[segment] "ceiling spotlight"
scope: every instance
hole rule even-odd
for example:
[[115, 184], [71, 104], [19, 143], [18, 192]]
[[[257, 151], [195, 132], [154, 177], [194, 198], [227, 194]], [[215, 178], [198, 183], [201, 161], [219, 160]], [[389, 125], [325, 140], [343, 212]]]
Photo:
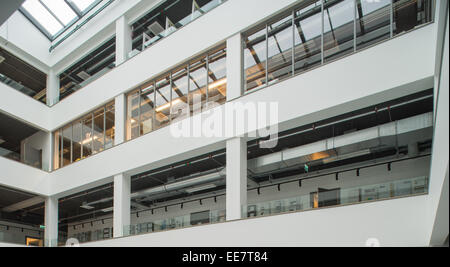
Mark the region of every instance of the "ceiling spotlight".
[[340, 180], [339, 179], [339, 173], [336, 173], [335, 177], [336, 175], [336, 181]]
[[278, 191], [281, 191], [281, 184], [278, 184], [277, 188], [278, 186]]
[[260, 188], [257, 188], [257, 194], [260, 195]]
[[300, 178], [299, 183], [299, 187], [302, 187], [302, 180]]
[[388, 165], [388, 171], [391, 171], [392, 169], [392, 165], [391, 167], [392, 163], [388, 163], [387, 167]]
[[217, 197], [215, 195], [214, 200], [214, 202], [217, 203]]
[[202, 200], [201, 198], [199, 201], [200, 205], [203, 205]]
[[136, 215], [137, 218], [139, 218], [139, 212], [137, 212]]
[[184, 205], [184, 203], [181, 203], [181, 209], [183, 209]]
[[91, 227], [93, 227], [93, 222], [91, 222]]
[[168, 207], [166, 205], [165, 210], [165, 212], [168, 212]]
[[73, 225], [73, 229], [76, 230], [76, 225]]
[[102, 219], [102, 224], [105, 224], [104, 219]]
[[152, 208], [151, 212], [153, 216], [154, 213], [154, 210]]
[[360, 175], [360, 169], [359, 170], [358, 168], [356, 173], [358, 178]]

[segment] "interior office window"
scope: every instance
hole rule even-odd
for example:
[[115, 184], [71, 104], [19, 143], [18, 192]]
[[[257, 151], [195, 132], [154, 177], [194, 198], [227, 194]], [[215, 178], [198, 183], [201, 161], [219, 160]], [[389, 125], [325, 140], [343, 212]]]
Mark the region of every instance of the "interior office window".
[[83, 139], [82, 136], [82, 120], [81, 122], [80, 120], [73, 123], [72, 131], [73, 137], [72, 142], [73, 158], [73, 162], [76, 162], [82, 159], [82, 151], [81, 153], [82, 147], [82, 143]]
[[112, 104], [107, 105], [105, 109], [106, 110], [105, 115], [105, 150], [114, 146], [115, 132], [115, 108], [114, 103], [110, 103]]
[[338, 1], [324, 0], [324, 38], [324, 61], [328, 61], [352, 52], [354, 51], [354, 23], [355, 11], [354, 0], [344, 0]]
[[63, 127], [62, 142], [63, 147], [62, 154], [62, 166], [66, 166], [70, 164], [71, 164], [72, 160], [71, 161], [72, 153], [72, 125], [69, 125], [64, 128]]
[[206, 91], [207, 81], [207, 66], [205, 57], [200, 57], [202, 58], [196, 60], [190, 65], [189, 80], [189, 84], [190, 92], [188, 101], [190, 107], [191, 113], [197, 112], [201, 112], [202, 107], [206, 105], [207, 97]]
[[162, 128], [170, 124], [170, 119], [171, 97], [171, 79], [170, 75], [164, 77], [156, 82], [156, 105], [155, 114], [156, 112], [155, 119], [155, 130]]
[[380, 41], [390, 38], [391, 4], [391, 0], [380, 0], [376, 1], [368, 0], [358, 0], [356, 8], [357, 9], [356, 20], [357, 49], [363, 48]]
[[92, 118], [92, 114], [88, 114], [83, 120], [83, 139], [82, 144], [83, 146], [82, 153], [83, 151], [82, 158], [84, 158], [88, 157], [92, 155], [92, 143], [93, 139], [92, 128], [93, 123]]
[[214, 52], [210, 54], [208, 62], [209, 64], [208, 68], [209, 72], [208, 98], [208, 102], [214, 102], [220, 104], [226, 103], [227, 80], [226, 73], [227, 75], [226, 62], [226, 48], [223, 48], [218, 51]]
[[294, 12], [294, 22], [296, 29], [294, 33], [294, 38], [295, 50], [294, 54], [295, 66], [295, 72], [298, 73], [321, 64], [322, 22], [321, 1], [315, 1], [315, 2]]
[[292, 63], [293, 31], [292, 14], [274, 23], [268, 25], [268, 78], [269, 84], [279, 81], [287, 77], [292, 76]]
[[105, 123], [105, 111], [103, 107], [94, 112], [93, 135], [93, 154], [95, 154], [104, 150], [104, 145], [105, 141], [104, 137]]
[[393, 0], [393, 34], [396, 35], [413, 29], [417, 26], [431, 21], [431, 12], [432, 0]]
[[54, 134], [54, 169], [58, 169], [62, 166], [61, 161], [62, 148], [61, 137], [62, 133], [61, 130], [57, 130]]
[[260, 88], [266, 85], [266, 63], [267, 55], [266, 32], [266, 26], [258, 27], [254, 32], [250, 34], [244, 39], [245, 43], [244, 56], [244, 68], [246, 91]]
[[139, 137], [139, 106], [140, 90], [138, 90], [131, 92], [127, 97], [127, 139], [130, 140]]
[[188, 102], [189, 88], [188, 69], [186, 65], [172, 72], [172, 90], [171, 95], [172, 93], [171, 120], [173, 120], [184, 116], [184, 112], [188, 112], [185, 108]]
[[140, 135], [146, 134], [153, 131], [154, 117], [154, 110], [155, 92], [154, 83], [153, 81], [143, 85], [141, 90], [140, 109]]

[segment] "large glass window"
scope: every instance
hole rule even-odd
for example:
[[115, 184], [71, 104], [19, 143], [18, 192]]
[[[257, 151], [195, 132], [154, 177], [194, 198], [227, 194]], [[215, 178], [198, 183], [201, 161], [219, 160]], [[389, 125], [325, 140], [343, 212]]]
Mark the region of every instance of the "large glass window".
[[156, 111], [155, 122], [155, 130], [167, 126], [170, 122], [171, 97], [171, 79], [170, 75], [162, 78], [156, 82], [156, 106], [155, 113]]
[[227, 83], [226, 72], [226, 52], [225, 48], [220, 50], [209, 55], [208, 66], [209, 73], [208, 80], [209, 83], [208, 88], [208, 102], [213, 102], [219, 104], [223, 104], [226, 100]]
[[215, 106], [207, 104], [215, 103], [220, 105], [226, 103], [227, 82], [226, 73], [226, 48], [224, 45], [196, 58], [189, 62], [181, 65], [157, 79], [145, 83], [127, 95], [127, 139], [130, 140], [166, 126], [178, 119], [182, 119], [191, 116], [196, 112], [200, 112], [206, 108]]
[[183, 118], [188, 110], [186, 110], [186, 106], [188, 101], [189, 88], [188, 69], [186, 65], [176, 70], [172, 74], [172, 95], [171, 118], [172, 121], [178, 118]]
[[343, 0], [339, 1], [325, 0], [324, 5], [324, 62], [350, 53], [354, 51], [354, 41], [355, 11], [354, 0]]
[[155, 108], [154, 104], [155, 98], [155, 92], [154, 81], [144, 85], [141, 90], [140, 109], [140, 135], [148, 133], [153, 131], [154, 120]]
[[269, 25], [268, 26], [268, 80], [269, 84], [279, 81], [287, 77], [292, 76], [293, 69], [292, 65], [292, 61], [293, 55], [292, 56], [293, 38], [293, 28], [292, 24], [293, 20], [292, 15], [290, 15], [278, 21]]
[[114, 103], [110, 103], [104, 107], [100, 108], [78, 120], [75, 121], [65, 126], [61, 129], [55, 132], [55, 164], [54, 168], [57, 169], [95, 154], [113, 146], [114, 142], [115, 122], [115, 118]]
[[295, 50], [295, 54], [294, 58], [295, 62], [295, 73], [298, 73], [316, 66], [321, 63], [321, 33], [322, 29], [321, 8], [321, 1], [316, 1], [313, 3], [294, 12], [295, 14], [294, 22], [296, 29], [294, 32]]
[[90, 11], [96, 5], [102, 1], [100, 0], [26, 0], [23, 4], [20, 10], [31, 22], [51, 40], [53, 40], [66, 29], [73, 25], [77, 21], [86, 13]]
[[357, 8], [356, 25], [357, 45], [357, 49], [360, 49], [390, 37], [390, 26], [391, 4], [391, 0], [381, 0], [377, 1], [365, 0], [358, 0], [356, 8]]
[[261, 25], [249, 30], [243, 37], [245, 87], [246, 91], [253, 90], [276, 83], [286, 78], [344, 56], [366, 47], [372, 44], [413, 29], [432, 20], [433, 1], [429, 0], [320, 0], [300, 1], [298, 5], [282, 14], [277, 15]]
[[247, 37], [245, 37], [244, 62], [245, 75], [246, 85], [246, 91], [260, 88], [266, 85], [266, 69], [267, 49], [266, 36], [267, 34], [265, 25], [257, 29], [256, 32], [251, 34]]
[[139, 127], [139, 106], [140, 90], [137, 90], [127, 95], [127, 139], [130, 140], [138, 137], [140, 132]]

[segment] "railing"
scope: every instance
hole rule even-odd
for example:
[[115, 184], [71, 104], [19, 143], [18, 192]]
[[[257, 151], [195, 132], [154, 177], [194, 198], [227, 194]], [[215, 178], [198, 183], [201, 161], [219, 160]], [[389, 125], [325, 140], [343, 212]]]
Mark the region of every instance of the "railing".
[[126, 226], [124, 228], [124, 236], [130, 236], [164, 231], [189, 227], [199, 225], [213, 224], [215, 223], [224, 222], [226, 219], [226, 210], [213, 210], [211, 211], [193, 213], [181, 216], [166, 218], [164, 219], [154, 220], [142, 223]]
[[355, 187], [330, 189], [330, 190], [321, 189], [306, 195], [302, 195], [294, 197], [256, 203], [247, 205], [246, 210], [243, 209], [243, 218], [266, 216], [285, 213], [311, 210], [328, 207], [335, 207], [347, 205], [364, 203], [379, 200], [385, 200], [394, 198], [411, 196], [428, 193], [428, 177], [418, 177], [382, 183]]

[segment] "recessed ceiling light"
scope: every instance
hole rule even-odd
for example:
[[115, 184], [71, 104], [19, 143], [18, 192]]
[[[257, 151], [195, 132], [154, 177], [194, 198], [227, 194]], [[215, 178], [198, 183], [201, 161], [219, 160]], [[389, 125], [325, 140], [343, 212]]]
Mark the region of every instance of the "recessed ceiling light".
[[4, 60], [5, 62], [5, 58], [1, 55], [0, 56], [0, 65]]
[[6, 140], [4, 140], [0, 138], [0, 145], [6, 142], [4, 141]]

